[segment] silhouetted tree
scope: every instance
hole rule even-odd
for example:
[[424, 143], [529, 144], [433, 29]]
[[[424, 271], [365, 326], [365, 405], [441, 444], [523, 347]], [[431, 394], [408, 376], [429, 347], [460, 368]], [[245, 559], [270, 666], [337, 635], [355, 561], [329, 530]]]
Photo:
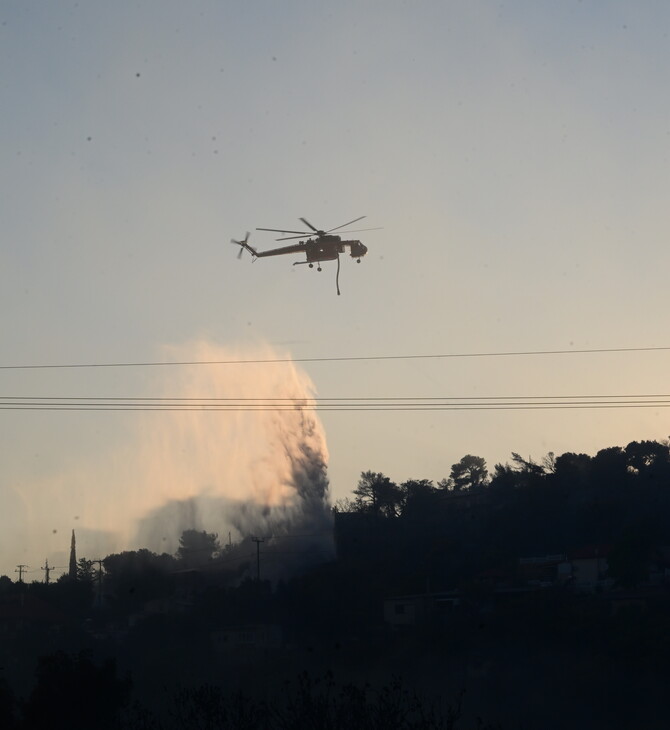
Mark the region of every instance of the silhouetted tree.
[[433, 484], [431, 480], [423, 479], [421, 480], [409, 480], [402, 483], [399, 487], [403, 493], [403, 518], [407, 516], [421, 518], [434, 511], [438, 504], [439, 493]]
[[221, 547], [218, 541], [218, 534], [190, 529], [184, 531], [180, 538], [180, 545], [177, 551], [177, 558], [189, 567], [195, 567], [203, 565], [210, 561], [213, 557], [221, 551]]
[[92, 582], [94, 578], [93, 561], [88, 560], [85, 558], [80, 558], [77, 562], [77, 580], [82, 581], [87, 581]]
[[542, 458], [541, 463], [542, 468], [545, 473], [554, 473], [556, 468], [556, 457], [554, 452], [550, 451]]
[[352, 513], [357, 511], [357, 507], [355, 502], [346, 496], [345, 498], [337, 499], [333, 507], [333, 513]]
[[519, 473], [508, 464], [503, 464], [499, 463], [495, 464], [493, 473], [490, 484], [491, 488], [495, 491], [506, 492], [510, 491], [519, 485]]
[[368, 512], [386, 517], [394, 517], [401, 514], [404, 495], [402, 490], [384, 474], [368, 471], [362, 473], [357, 487], [352, 491], [356, 497], [355, 502], [358, 512]]
[[512, 452], [511, 457], [512, 460], [516, 466], [516, 470], [527, 475], [537, 476], [541, 476], [545, 474], [545, 469], [543, 465], [537, 464], [532, 458], [524, 459], [518, 452]]
[[173, 584], [172, 572], [176, 566], [176, 560], [171, 556], [166, 554], [158, 555], [146, 549], [135, 551], [128, 551], [107, 556], [104, 560], [106, 591], [114, 596], [116, 605], [121, 610], [132, 610], [148, 600], [164, 597], [171, 593]]
[[566, 452], [555, 459], [553, 472], [558, 480], [562, 482], [570, 482], [572, 485], [583, 484], [589, 481], [592, 458], [585, 454], [578, 454]]
[[482, 486], [487, 483], [488, 473], [486, 462], [482, 457], [474, 456], [469, 454], [462, 457], [460, 461], [452, 466], [449, 481], [452, 488], [456, 491]]
[[628, 444], [624, 450], [629, 471], [636, 475], [648, 478], [670, 477], [670, 451], [667, 444], [649, 440], [639, 441], [634, 441]]
[[620, 483], [626, 480], [628, 475], [628, 462], [626, 454], [622, 448], [617, 446], [600, 449], [592, 459], [592, 473], [595, 480], [598, 484], [607, 484], [611, 485]]
[[73, 528], [72, 532], [71, 541], [70, 555], [69, 560], [69, 569], [68, 574], [70, 579], [75, 580], [77, 579], [77, 571], [76, 548], [76, 541], [75, 532]]

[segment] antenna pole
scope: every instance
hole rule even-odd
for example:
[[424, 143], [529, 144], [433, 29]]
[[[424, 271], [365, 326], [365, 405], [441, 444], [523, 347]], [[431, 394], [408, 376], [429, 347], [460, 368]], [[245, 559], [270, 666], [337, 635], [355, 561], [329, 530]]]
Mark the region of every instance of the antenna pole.
[[16, 566], [16, 570], [13, 572], [17, 572], [19, 575], [18, 582], [22, 583], [23, 581], [23, 574], [25, 571], [29, 566], [24, 564], [20, 564]]

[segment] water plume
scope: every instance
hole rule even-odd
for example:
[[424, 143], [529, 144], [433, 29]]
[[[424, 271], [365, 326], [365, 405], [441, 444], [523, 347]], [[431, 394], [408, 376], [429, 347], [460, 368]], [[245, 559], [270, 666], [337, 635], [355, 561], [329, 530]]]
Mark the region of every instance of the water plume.
[[[91, 559], [122, 550], [145, 548], [175, 554], [181, 533], [188, 528], [218, 533], [221, 544], [242, 543], [253, 535], [265, 539], [264, 552], [275, 552], [277, 566], [296, 566], [330, 557], [333, 552], [332, 525], [327, 474], [328, 455], [324, 430], [315, 412], [301, 406], [316, 393], [309, 376], [290, 361], [288, 354], [263, 345], [252, 348], [229, 348], [202, 340], [165, 349], [162, 360], [187, 361], [286, 360], [282, 362], [180, 366], [149, 371], [141, 393], [185, 404], [185, 399], [235, 399], [255, 407], [221, 411], [177, 409], [113, 415], [123, 427], [120, 445], [99, 444], [98, 451], [69, 455], [69, 465], [40, 480], [27, 478], [17, 493], [28, 507], [23, 533], [29, 536], [34, 562], [65, 548], [61, 543], [73, 527], [77, 530], [79, 553]], [[91, 428], [91, 419], [111, 418], [107, 413], [81, 414], [83, 427]], [[268, 408], [269, 400], [290, 404], [288, 409], [279, 411]], [[16, 561], [27, 562], [17, 554]]]
[[[279, 539], [299, 538], [314, 556], [332, 553], [332, 523], [327, 475], [328, 454], [323, 428], [315, 412], [302, 406], [315, 395], [311, 380], [290, 361], [189, 367], [163, 385], [170, 397], [236, 399], [253, 405], [253, 409], [209, 412], [192, 411], [149, 415], [144, 419], [141, 459], [146, 500], [138, 509], [141, 515], [135, 540], [150, 549], [175, 552], [179, 535], [185, 528], [217, 532], [224, 543], [229, 532], [237, 541], [254, 535], [265, 538], [269, 548]], [[237, 353], [202, 341], [188, 347], [188, 358], [201, 361], [285, 359], [286, 355], [265, 347]], [[170, 355], [181, 360], [186, 353], [181, 348]], [[287, 409], [275, 410], [271, 403], [289, 405]]]

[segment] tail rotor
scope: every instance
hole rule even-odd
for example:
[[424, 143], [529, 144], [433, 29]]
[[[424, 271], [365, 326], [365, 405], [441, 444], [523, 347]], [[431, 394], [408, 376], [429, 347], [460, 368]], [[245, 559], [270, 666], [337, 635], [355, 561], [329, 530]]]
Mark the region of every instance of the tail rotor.
[[250, 252], [253, 258], [255, 255], [255, 251], [248, 243], [250, 232], [246, 232], [246, 234], [243, 240], [231, 239], [230, 243], [240, 246], [240, 249], [237, 256], [240, 260], [245, 249]]

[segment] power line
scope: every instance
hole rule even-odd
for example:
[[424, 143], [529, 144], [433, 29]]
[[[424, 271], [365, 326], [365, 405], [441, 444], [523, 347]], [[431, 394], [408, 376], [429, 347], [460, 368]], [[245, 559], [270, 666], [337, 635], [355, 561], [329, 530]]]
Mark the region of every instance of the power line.
[[431, 354], [382, 355], [376, 356], [356, 356], [289, 358], [242, 359], [214, 360], [117, 362], [102, 363], [38, 364], [0, 365], [0, 370], [57, 369], [108, 368], [189, 366], [220, 365], [303, 363], [383, 361], [404, 360], [509, 357], [591, 354], [633, 353], [670, 351], [670, 346], [657, 346], [653, 347], [632, 347], [577, 349], [533, 350], [523, 351], [495, 351]]
[[[431, 411], [435, 412], [446, 411], [506, 411], [517, 410], [521, 411], [538, 410], [595, 410], [625, 408], [670, 408], [670, 402], [666, 403], [653, 403], [635, 404], [631, 403], [566, 405], [560, 404], [542, 405], [538, 404], [528, 405], [505, 405], [501, 404], [483, 405], [460, 405], [412, 406], [389, 408], [374, 407], [360, 408], [339, 408], [335, 409], [321, 408], [304, 409], [322, 412], [410, 412]], [[83, 409], [79, 407], [0, 407], [0, 410], [60, 411], [115, 412], [197, 412], [201, 413], [210, 412], [249, 412], [249, 409], [210, 409], [192, 408], [188, 409], [126, 408], [95, 408]], [[263, 408], [254, 412], [275, 412], [289, 409]]]
[[497, 396], [405, 397], [299, 398], [184, 398], [148, 397], [112, 398], [37, 396], [0, 396], [0, 410], [69, 411], [182, 412], [287, 412], [304, 411], [333, 412], [376, 412], [494, 410], [598, 409], [619, 408], [670, 408], [670, 394], [635, 394], [613, 395], [587, 394], [564, 396]]
[[499, 396], [495, 395], [477, 396], [351, 396], [328, 397], [324, 396], [294, 397], [250, 397], [170, 396], [27, 396], [0, 396], [0, 401], [18, 401], [27, 400], [91, 402], [99, 401], [110, 402], [136, 402], [140, 403], [180, 402], [197, 403], [201, 402], [286, 403], [293, 405], [348, 401], [356, 402], [361, 401], [432, 401], [439, 400], [468, 401], [497, 400], [581, 399], [585, 398], [604, 399], [637, 398], [670, 398], [670, 393], [626, 394], [604, 394], [529, 395], [515, 395]]

